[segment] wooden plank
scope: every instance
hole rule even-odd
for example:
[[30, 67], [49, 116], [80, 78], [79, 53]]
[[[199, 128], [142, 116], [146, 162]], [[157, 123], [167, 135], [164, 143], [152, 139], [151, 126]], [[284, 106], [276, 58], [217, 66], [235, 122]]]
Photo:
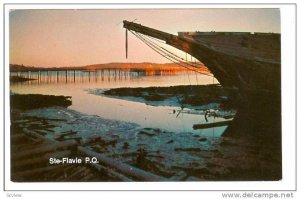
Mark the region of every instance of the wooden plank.
[[75, 168], [81, 168], [77, 165], [70, 165], [70, 166], [66, 168], [63, 170], [63, 174], [56, 178], [56, 181], [72, 181], [69, 179], [69, 175], [67, 174], [71, 173], [77, 169]]
[[25, 131], [23, 132], [30, 136], [36, 138], [43, 140], [46, 140], [45, 136], [43, 136], [33, 131], [26, 129], [28, 128], [24, 128], [21, 130]]
[[79, 180], [79, 181], [83, 181], [84, 182], [89, 181], [95, 176], [91, 173], [86, 174], [88, 175], [82, 176], [84, 177]]
[[80, 174], [85, 171], [85, 167], [78, 167], [74, 170], [76, 171], [73, 171], [71, 175], [67, 176], [67, 179], [70, 180], [75, 179], [73, 180], [77, 179]]
[[46, 164], [49, 163], [49, 158], [53, 157], [54, 158], [58, 158], [67, 157], [73, 153], [69, 150], [65, 151], [61, 151], [56, 153], [52, 153], [46, 154], [41, 157], [25, 159], [18, 161], [16, 160], [13, 166], [14, 168], [18, 168], [27, 166], [32, 165]]
[[186, 172], [182, 171], [180, 171], [174, 175], [170, 178], [168, 179], [171, 181], [182, 181], [185, 177], [186, 179], [187, 175]]
[[80, 146], [78, 147], [78, 151], [92, 158], [92, 157], [96, 157], [97, 159], [102, 165], [110, 167], [121, 173], [121, 174], [130, 176], [139, 180], [150, 181], [167, 181], [169, 180], [165, 178], [151, 173], [132, 166], [118, 161], [112, 159], [104, 156], [88, 149]]
[[52, 172], [54, 171], [52, 170], [62, 171], [60, 170], [64, 168], [65, 167], [70, 165], [66, 165], [62, 164], [63, 165], [53, 165], [45, 167], [29, 170], [17, 172], [14, 173], [13, 176], [16, 177], [20, 178], [21, 177], [33, 176], [40, 175], [42, 174], [44, 177], [45, 173]]
[[45, 145], [45, 142], [44, 141], [39, 139], [38, 141], [37, 141], [33, 139], [29, 138], [30, 140], [30, 142], [25, 142], [22, 144], [18, 144], [12, 145], [12, 149], [11, 154], [13, 155], [19, 153], [20, 151], [29, 150], [31, 149], [40, 147]]
[[12, 142], [16, 142], [22, 139], [26, 139], [27, 137], [25, 134], [21, 133], [19, 134], [15, 134], [11, 136], [11, 140]]
[[232, 120], [229, 120], [225, 121], [217, 122], [213, 123], [209, 123], [197, 124], [193, 125], [193, 129], [204, 129], [216, 127], [225, 126], [230, 125], [228, 124], [232, 123]]
[[72, 140], [68, 140], [68, 141], [61, 142], [47, 145], [48, 146], [43, 146], [36, 148], [31, 149], [24, 151], [21, 152], [11, 156], [13, 160], [18, 159], [19, 159], [27, 157], [31, 157], [34, 155], [36, 155], [52, 151], [57, 150], [63, 148], [71, 147], [76, 145], [77, 144], [76, 141]]
[[98, 171], [103, 172], [103, 171], [106, 172], [107, 175], [111, 177], [116, 178], [122, 181], [126, 182], [130, 182], [134, 181], [130, 178], [126, 177], [126, 176], [111, 169], [103, 166], [99, 164], [92, 164], [91, 166], [98, 170]]

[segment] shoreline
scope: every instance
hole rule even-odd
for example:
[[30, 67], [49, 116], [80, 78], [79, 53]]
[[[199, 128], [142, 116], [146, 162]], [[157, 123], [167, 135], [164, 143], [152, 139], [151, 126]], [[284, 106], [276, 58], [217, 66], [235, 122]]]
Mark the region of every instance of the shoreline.
[[153, 128], [142, 128], [136, 124], [106, 119], [92, 115], [88, 115], [62, 107], [57, 106], [26, 110], [16, 110], [12, 111], [12, 129], [26, 130], [37, 133], [47, 138], [52, 138], [59, 142], [70, 140], [76, 141], [78, 145], [86, 147], [94, 152], [149, 172], [166, 178], [170, 178], [180, 172], [182, 175], [180, 179], [174, 179], [174, 181], [195, 181], [236, 180], [279, 180], [275, 173], [279, 172], [276, 157], [271, 156], [278, 151], [271, 146], [264, 147], [261, 151], [260, 143], [254, 140], [220, 137], [216, 138], [202, 137], [196, 134], [190, 133], [175, 133]]
[[10, 76], [10, 83], [16, 83], [21, 82], [30, 81], [37, 80], [35, 79], [22, 77], [16, 76]]
[[[193, 85], [194, 86], [181, 86], [159, 87], [151, 87], [123, 88], [115, 88], [106, 90], [102, 89], [91, 89], [87, 90], [90, 94], [112, 98], [125, 100], [130, 101], [143, 103], [147, 105], [156, 106], [168, 106], [176, 108], [182, 108], [177, 113], [184, 112], [194, 114], [202, 114], [200, 115], [208, 114], [208, 116], [221, 117], [225, 119], [230, 119], [234, 117], [236, 113], [237, 106], [234, 99], [236, 94], [223, 88], [218, 85], [201, 85], [197, 86]], [[186, 90], [190, 90], [190, 92], [186, 94]], [[174, 113], [176, 112], [174, 108]]]

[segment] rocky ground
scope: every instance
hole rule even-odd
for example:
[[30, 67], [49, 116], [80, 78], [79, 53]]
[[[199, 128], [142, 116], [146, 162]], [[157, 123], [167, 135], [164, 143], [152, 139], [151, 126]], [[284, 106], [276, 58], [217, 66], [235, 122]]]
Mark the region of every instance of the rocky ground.
[[236, 91], [223, 88], [219, 85], [213, 84], [215, 85], [200, 85], [178, 86], [163, 87], [129, 88], [116, 88], [107, 90], [99, 89], [90, 89], [86, 91], [91, 94], [108, 97], [144, 103], [148, 105], [155, 106], [164, 106], [181, 107], [182, 112], [184, 108], [188, 108], [192, 112], [199, 113], [204, 115], [206, 111], [209, 116], [221, 117], [227, 119], [233, 118], [236, 113], [237, 104], [236, 97], [237, 94]]
[[239, 138], [221, 137], [202, 137], [194, 133], [175, 133], [153, 128], [142, 128], [136, 124], [119, 121], [105, 119], [92, 115], [86, 115], [63, 107], [55, 106], [54, 107], [40, 108], [28, 110], [12, 109], [11, 114], [12, 129], [17, 129], [21, 131], [25, 129], [36, 132], [51, 139], [62, 141], [71, 139], [75, 140], [81, 145], [88, 147], [97, 152], [137, 167], [168, 178], [177, 174], [178, 178], [173, 180], [201, 181], [222, 180], [279, 180], [281, 175], [280, 155], [277, 147], [270, 145], [268, 146], [258, 140], [252, 140]]
[[[104, 95], [114, 97], [134, 97], [132, 100], [144, 99], [146, 103], [162, 102], [165, 101], [176, 102], [172, 105], [189, 106], [198, 108], [204, 105], [214, 103], [219, 104], [221, 109], [232, 109], [236, 108], [236, 103], [235, 99], [237, 94], [236, 91], [227, 89], [219, 85], [214, 84], [210, 85], [195, 85], [181, 86], [159, 87], [133, 88], [118, 88], [106, 90], [102, 92]], [[94, 94], [99, 94], [98, 90], [94, 90]]]

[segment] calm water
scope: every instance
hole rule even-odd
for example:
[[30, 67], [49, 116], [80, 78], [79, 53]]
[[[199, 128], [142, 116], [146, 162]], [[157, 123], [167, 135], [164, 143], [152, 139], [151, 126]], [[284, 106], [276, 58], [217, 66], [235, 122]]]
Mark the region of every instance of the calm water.
[[[126, 100], [109, 98], [104, 96], [98, 96], [87, 92], [91, 89], [105, 89], [123, 87], [138, 87], [161, 86], [188, 85], [199, 85], [217, 83], [212, 77], [206, 76], [189, 71], [173, 72], [169, 71], [161, 72], [163, 71], [149, 72], [126, 71], [118, 70], [100, 70], [96, 72], [80, 71], [64, 71], [34, 72], [12, 73], [12, 75], [17, 75], [32, 78], [37, 80], [11, 84], [11, 92], [27, 94], [44, 94], [72, 96], [72, 104], [69, 108], [86, 114], [95, 115], [108, 119], [112, 119], [136, 123], [144, 127], [160, 128], [174, 132], [190, 132], [200, 134], [204, 136], [218, 136], [223, 132], [225, 128], [221, 127], [196, 131], [192, 129], [193, 124], [204, 123], [205, 121], [204, 116], [195, 114], [183, 113], [177, 117], [177, 114], [173, 114], [173, 110], [180, 110], [180, 107], [158, 106], [151, 106], [143, 103], [130, 101]], [[217, 121], [222, 120], [221, 118], [210, 118], [211, 121]]]

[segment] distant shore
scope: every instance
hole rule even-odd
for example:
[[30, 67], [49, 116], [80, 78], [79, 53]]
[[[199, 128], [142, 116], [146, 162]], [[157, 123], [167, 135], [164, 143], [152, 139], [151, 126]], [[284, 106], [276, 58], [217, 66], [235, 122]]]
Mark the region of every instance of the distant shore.
[[[97, 64], [82, 66], [71, 66], [65, 67], [67, 66], [57, 67], [46, 67], [32, 66], [28, 66], [16, 64], [10, 64], [10, 72], [15, 72], [36, 71], [47, 71], [68, 70], [87, 70], [91, 71], [100, 70], [113, 70], [117, 69], [122, 70], [130, 70], [151, 71], [187, 71], [188, 69], [178, 65], [179, 64], [173, 63], [109, 63], [105, 64]], [[196, 68], [193, 68], [193, 70], [197, 70], [200, 72], [210, 74], [209, 70], [204, 66], [200, 65]]]

